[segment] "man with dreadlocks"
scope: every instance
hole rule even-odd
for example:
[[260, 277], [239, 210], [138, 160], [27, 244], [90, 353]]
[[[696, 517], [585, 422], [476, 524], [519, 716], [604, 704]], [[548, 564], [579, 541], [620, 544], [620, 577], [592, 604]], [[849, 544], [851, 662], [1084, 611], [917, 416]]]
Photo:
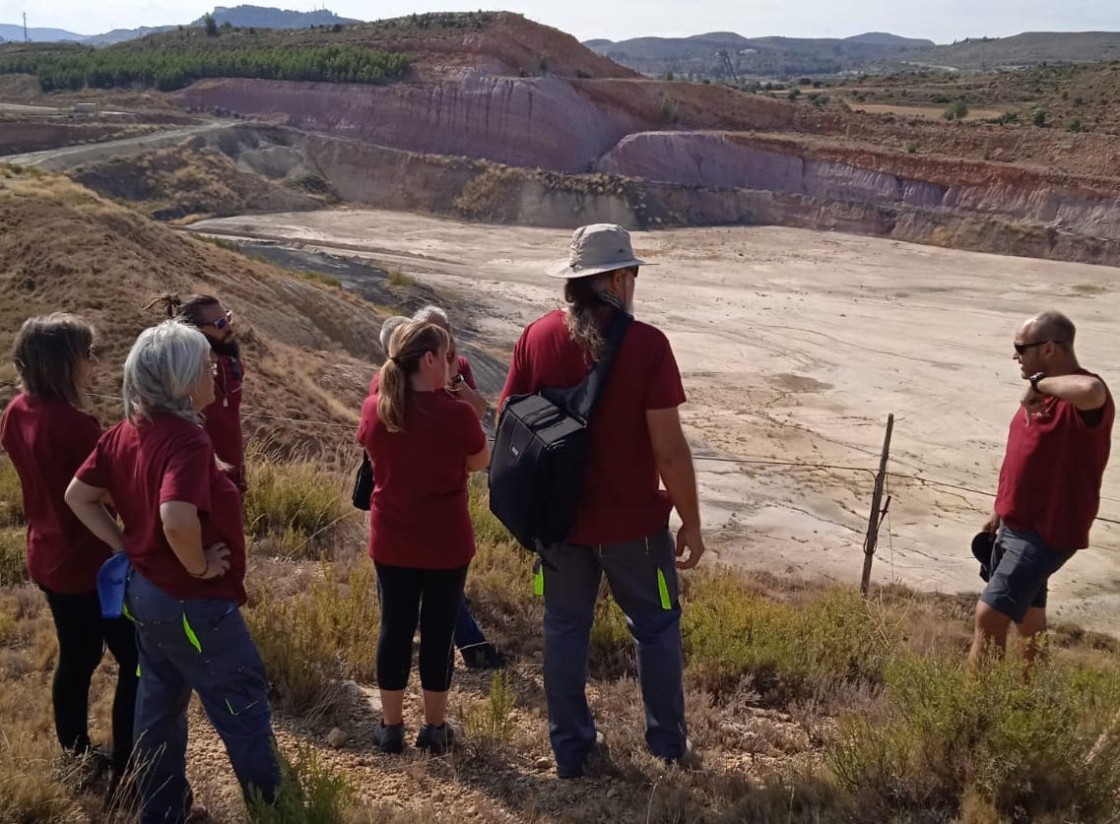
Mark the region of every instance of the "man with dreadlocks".
[[[590, 637], [600, 579], [604, 574], [635, 638], [642, 695], [645, 706], [647, 745], [653, 755], [669, 763], [685, 761], [690, 751], [685, 726], [677, 569], [694, 568], [704, 551], [695, 473], [677, 410], [686, 399], [678, 368], [667, 336], [649, 324], [633, 320], [619, 346], [599, 402], [590, 418], [587, 462], [574, 527], [564, 542], [543, 549], [544, 643], [544, 679], [553, 748], [560, 778], [578, 778], [605, 747], [586, 700], [586, 684]], [[544, 387], [570, 387], [580, 383], [603, 353], [605, 330], [613, 311], [631, 312], [641, 260], [635, 257], [628, 232], [615, 224], [594, 224], [575, 230], [568, 258], [547, 273], [564, 281], [565, 310], [553, 310], [527, 327], [515, 347], [502, 398], [538, 392]], [[675, 508], [682, 522], [675, 541], [668, 531], [669, 512]]]

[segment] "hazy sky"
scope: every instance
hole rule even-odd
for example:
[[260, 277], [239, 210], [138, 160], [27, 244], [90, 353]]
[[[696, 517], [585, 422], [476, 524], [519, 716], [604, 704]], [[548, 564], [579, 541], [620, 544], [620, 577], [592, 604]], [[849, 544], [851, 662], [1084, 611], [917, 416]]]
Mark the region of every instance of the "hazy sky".
[[[970, 36], [1004, 36], [1027, 31], [1120, 30], [1120, 0], [937, 0], [916, 4], [898, 0], [651, 0], [604, 3], [600, 0], [507, 0], [501, 7], [571, 33], [582, 40], [602, 37], [616, 40], [645, 35], [683, 36], [714, 31], [732, 31], [748, 36], [778, 35], [793, 36], [842, 37], [869, 31], [881, 31], [948, 42]], [[92, 35], [116, 28], [186, 23], [213, 8], [214, 0], [0, 0], [0, 23], [18, 24], [26, 10], [30, 26], [60, 28]], [[434, 5], [420, 6], [395, 0], [376, 4], [352, 0], [325, 0], [326, 7], [343, 16], [366, 20], [397, 16], [417, 11], [478, 10], [481, 0], [437, 0]], [[324, 0], [256, 0], [254, 4], [306, 11], [324, 6]], [[235, 6], [240, 0], [225, 0], [224, 5]]]

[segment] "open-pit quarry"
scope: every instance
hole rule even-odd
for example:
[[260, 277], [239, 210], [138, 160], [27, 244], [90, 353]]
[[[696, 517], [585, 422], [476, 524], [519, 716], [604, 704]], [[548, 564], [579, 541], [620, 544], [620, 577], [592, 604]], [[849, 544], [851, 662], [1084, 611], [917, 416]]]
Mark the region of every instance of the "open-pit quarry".
[[[697, 460], [712, 561], [758, 570], [848, 582], [859, 580], [873, 484], [888, 414], [896, 415], [886, 491], [892, 501], [881, 529], [872, 580], [946, 592], [979, 591], [980, 580], [967, 543], [990, 511], [1006, 430], [1023, 387], [1010, 342], [1020, 320], [1044, 308], [1059, 307], [1078, 323], [1078, 352], [1084, 365], [1113, 379], [1115, 317], [1120, 310], [1119, 271], [1113, 268], [954, 251], [853, 235], [768, 227], [725, 227], [635, 232], [637, 254], [660, 265], [641, 270], [636, 314], [666, 331], [674, 346], [690, 400], [682, 412]], [[491, 398], [500, 390], [506, 358], [522, 326], [558, 302], [557, 284], [541, 275], [543, 266], [566, 253], [567, 230], [477, 224], [385, 211], [349, 210], [235, 217], [197, 222], [191, 230], [229, 237], [255, 238], [325, 254], [341, 264], [349, 259], [400, 272], [443, 293]], [[1053, 581], [1052, 613], [1092, 628], [1120, 632], [1120, 475], [1114, 467], [1106, 474], [1101, 516], [1092, 533], [1093, 547], [1078, 555]], [[373, 284], [342, 278], [346, 287], [361, 293]]]

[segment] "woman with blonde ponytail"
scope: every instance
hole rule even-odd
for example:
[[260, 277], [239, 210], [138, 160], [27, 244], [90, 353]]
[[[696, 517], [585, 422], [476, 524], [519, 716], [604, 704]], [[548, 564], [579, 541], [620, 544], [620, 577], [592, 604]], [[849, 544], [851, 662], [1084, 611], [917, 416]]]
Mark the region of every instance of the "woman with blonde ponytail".
[[375, 466], [375, 482], [370, 504], [370, 551], [378, 576], [381, 606], [381, 625], [377, 653], [377, 676], [384, 716], [375, 731], [375, 742], [383, 752], [400, 753], [404, 745], [403, 701], [411, 664], [413, 635], [419, 623], [421, 637], [419, 659], [424, 721], [415, 745], [438, 755], [450, 750], [455, 736], [444, 715], [453, 670], [454, 650], [452, 637], [468, 566], [475, 550], [467, 499], [467, 475], [489, 465], [490, 450], [478, 416], [472, 407], [445, 391], [449, 378], [448, 356], [450, 341], [446, 332], [434, 324], [412, 321], [396, 327], [389, 342], [389, 357], [380, 371], [377, 390], [368, 397], [363, 407], [357, 438]]

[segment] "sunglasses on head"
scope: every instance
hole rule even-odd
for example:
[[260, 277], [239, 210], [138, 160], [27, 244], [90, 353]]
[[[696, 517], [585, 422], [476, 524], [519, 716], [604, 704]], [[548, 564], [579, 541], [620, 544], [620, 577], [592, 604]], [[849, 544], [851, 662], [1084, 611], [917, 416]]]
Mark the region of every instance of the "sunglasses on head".
[[225, 316], [212, 321], [202, 323], [198, 324], [200, 328], [210, 326], [212, 326], [219, 331], [224, 329], [232, 323], [232, 311], [226, 311]]

